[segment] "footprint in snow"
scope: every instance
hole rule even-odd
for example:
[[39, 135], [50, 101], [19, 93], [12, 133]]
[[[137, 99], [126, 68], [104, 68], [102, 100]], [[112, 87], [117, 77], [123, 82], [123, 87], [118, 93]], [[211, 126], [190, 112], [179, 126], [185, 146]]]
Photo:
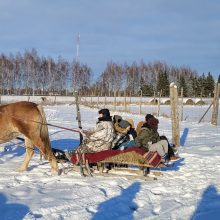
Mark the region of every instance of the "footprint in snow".
[[151, 193], [155, 195], [161, 195], [167, 192], [167, 190], [165, 188], [161, 187], [157, 188], [154, 188], [150, 190]]

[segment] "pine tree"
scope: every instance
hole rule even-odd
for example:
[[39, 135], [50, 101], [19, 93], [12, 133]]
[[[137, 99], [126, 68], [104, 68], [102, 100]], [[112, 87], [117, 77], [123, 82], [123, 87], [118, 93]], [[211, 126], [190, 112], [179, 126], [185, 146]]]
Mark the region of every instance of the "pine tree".
[[142, 91], [142, 95], [145, 96], [152, 96], [154, 93], [153, 85], [151, 84], [147, 84], [141, 76], [140, 84], [140, 88]]
[[195, 93], [196, 97], [204, 97], [205, 95], [204, 90], [205, 92], [206, 79], [205, 74], [204, 76], [204, 72], [203, 75], [198, 78], [196, 84], [197, 82], [197, 86], [196, 95]]
[[195, 96], [194, 93], [195, 93], [194, 88], [194, 77], [192, 76], [190, 76], [188, 81], [187, 84], [187, 96], [190, 97], [194, 97]]
[[158, 75], [157, 85], [156, 89], [157, 87], [157, 92], [161, 92], [162, 90], [162, 94], [160, 95], [165, 96], [169, 96], [169, 83], [170, 85], [167, 72], [165, 70], [164, 72], [160, 71]]
[[194, 77], [191, 78], [192, 82], [193, 94], [194, 97], [199, 97], [201, 94], [200, 82], [200, 78]]
[[152, 84], [147, 85], [149, 84], [145, 84], [142, 88], [143, 96], [150, 96], [148, 97], [153, 96], [154, 93], [153, 86]]
[[204, 91], [204, 96], [209, 97], [209, 96], [213, 96], [214, 86], [215, 88], [215, 82], [213, 77], [209, 71], [208, 75], [205, 80]]
[[183, 89], [183, 96], [186, 97], [187, 97], [188, 93], [187, 92], [187, 88], [184, 76], [182, 75], [181, 74], [179, 81], [179, 85], [178, 90], [179, 88], [179, 94], [181, 90], [182, 87]]
[[219, 73], [218, 79], [218, 83], [220, 83], [220, 75]]

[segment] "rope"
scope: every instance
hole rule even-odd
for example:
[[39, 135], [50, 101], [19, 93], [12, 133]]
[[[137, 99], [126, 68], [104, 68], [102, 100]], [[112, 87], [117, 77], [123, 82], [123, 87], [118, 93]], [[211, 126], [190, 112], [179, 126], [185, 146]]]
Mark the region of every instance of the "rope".
[[27, 119], [25, 119], [25, 120], [16, 116], [1, 112], [0, 113], [0, 114], [4, 115], [8, 115], [7, 116], [15, 119], [19, 121], [21, 121], [25, 123], [32, 122], [30, 123], [35, 123], [48, 126], [59, 128], [61, 129], [70, 131], [80, 133], [80, 131], [76, 129], [73, 129], [65, 127], [52, 124], [48, 123], [43, 123], [38, 121]]

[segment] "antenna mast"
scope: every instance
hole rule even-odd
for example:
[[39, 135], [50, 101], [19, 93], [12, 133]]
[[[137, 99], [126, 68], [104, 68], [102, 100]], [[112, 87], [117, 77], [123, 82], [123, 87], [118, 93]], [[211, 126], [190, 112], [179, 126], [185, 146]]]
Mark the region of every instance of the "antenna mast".
[[76, 51], [77, 49], [76, 54], [76, 62], [79, 62], [79, 52], [80, 38], [80, 34], [78, 33], [76, 40]]

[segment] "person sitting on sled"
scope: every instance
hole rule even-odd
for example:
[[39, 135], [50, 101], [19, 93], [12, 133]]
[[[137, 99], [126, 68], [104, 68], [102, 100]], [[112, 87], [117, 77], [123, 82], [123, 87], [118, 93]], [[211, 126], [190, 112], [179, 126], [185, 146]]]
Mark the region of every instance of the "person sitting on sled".
[[94, 129], [86, 130], [82, 130], [80, 131], [83, 136], [83, 142], [76, 150], [77, 160], [76, 164], [80, 162], [80, 158], [82, 158], [82, 162], [85, 163], [85, 153], [93, 153], [111, 149], [113, 139], [114, 135], [114, 130], [112, 120], [112, 118], [108, 109], [102, 109], [98, 112], [99, 114], [98, 121], [95, 128]]
[[149, 151], [153, 151], [153, 152], [157, 151], [158, 154], [162, 157], [161, 162], [165, 163], [166, 165], [169, 161], [168, 152], [168, 142], [165, 140], [161, 140], [158, 131], [158, 126], [159, 120], [154, 117], [150, 117], [147, 122], [143, 125], [139, 134], [135, 140], [136, 144], [136, 146], [143, 150], [147, 152]]
[[147, 123], [150, 118], [155, 117], [151, 114], [147, 114], [145, 117], [145, 121], [140, 121], [137, 125], [136, 130], [138, 136], [140, 132], [142, 127], [145, 123]]
[[[164, 136], [159, 136], [160, 138], [160, 140], [166, 140], [168, 144], [168, 159], [173, 161], [179, 159], [178, 152], [178, 151], [175, 146], [175, 145], [169, 143], [168, 139], [167, 137], [163, 135]], [[149, 119], [153, 118], [155, 117], [151, 114], [147, 114], [145, 117], [145, 122], [143, 121], [139, 122], [136, 129], [137, 135], [141, 132], [141, 129], [144, 124], [145, 124], [145, 128], [146, 127], [149, 121]], [[158, 123], [159, 125], [159, 120]]]
[[134, 140], [137, 136], [136, 132], [134, 128], [134, 123], [132, 119], [123, 120], [121, 116], [116, 115], [113, 117], [113, 121], [115, 133], [116, 134], [114, 139], [112, 143], [112, 149], [119, 149], [123, 150], [129, 147], [134, 146], [135, 146], [135, 144]]

